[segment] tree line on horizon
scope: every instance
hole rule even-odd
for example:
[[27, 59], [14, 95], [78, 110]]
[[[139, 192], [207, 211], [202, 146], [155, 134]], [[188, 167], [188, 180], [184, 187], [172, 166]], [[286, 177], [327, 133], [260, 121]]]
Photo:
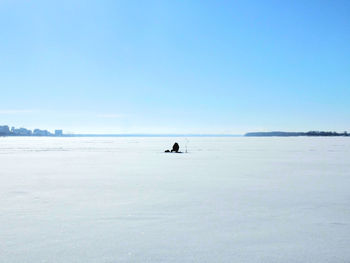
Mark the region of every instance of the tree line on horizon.
[[342, 133], [335, 132], [329, 131], [319, 131], [299, 132], [288, 132], [274, 131], [272, 132], [253, 132], [247, 133], [244, 135], [249, 137], [268, 136], [278, 136], [282, 137], [293, 136], [350, 136], [350, 134], [346, 131], [345, 131]]

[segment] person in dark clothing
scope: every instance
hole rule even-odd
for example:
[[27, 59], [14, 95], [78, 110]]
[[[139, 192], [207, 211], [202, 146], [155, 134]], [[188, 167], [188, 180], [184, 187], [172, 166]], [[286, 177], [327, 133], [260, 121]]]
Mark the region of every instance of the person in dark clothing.
[[173, 146], [173, 147], [171, 151], [169, 150], [165, 150], [166, 153], [171, 153], [169, 152], [173, 153], [173, 152], [177, 153], [181, 153], [183, 152], [179, 151], [179, 145], [176, 141], [174, 145]]
[[177, 152], [175, 153], [179, 152], [179, 146], [177, 142], [174, 143], [176, 144], [174, 144], [172, 149], [171, 152]]

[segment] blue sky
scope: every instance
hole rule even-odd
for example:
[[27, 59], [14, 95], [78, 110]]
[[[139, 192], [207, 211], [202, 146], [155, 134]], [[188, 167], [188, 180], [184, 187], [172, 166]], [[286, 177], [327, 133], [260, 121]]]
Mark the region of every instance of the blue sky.
[[55, 1], [1, 0], [0, 5], [0, 123], [18, 127], [55, 129], [62, 127], [65, 131], [91, 133], [229, 133], [238, 134], [250, 131], [283, 130], [288, 131], [327, 130], [345, 131], [350, 129], [350, 1], [178, 1], [93, 1], [65, 0]]

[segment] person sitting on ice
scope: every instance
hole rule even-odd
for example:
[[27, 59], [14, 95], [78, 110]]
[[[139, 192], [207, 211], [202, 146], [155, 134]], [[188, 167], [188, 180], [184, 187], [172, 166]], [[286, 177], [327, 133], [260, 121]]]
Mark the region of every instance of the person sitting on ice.
[[179, 146], [177, 142], [175, 142], [175, 145], [174, 143], [173, 147], [171, 151], [169, 150], [164, 151], [166, 152], [171, 152], [182, 153], [180, 152], [179, 151]]
[[179, 151], [179, 146], [177, 142], [174, 143], [176, 144], [174, 144], [172, 149], [171, 152], [175, 152], [178, 153]]

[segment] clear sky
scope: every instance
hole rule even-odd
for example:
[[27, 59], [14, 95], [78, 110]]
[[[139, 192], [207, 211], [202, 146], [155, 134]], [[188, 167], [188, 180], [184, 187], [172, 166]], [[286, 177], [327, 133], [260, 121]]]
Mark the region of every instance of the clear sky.
[[18, 127], [55, 129], [62, 128], [66, 131], [90, 133], [227, 133], [238, 134], [250, 131], [282, 130], [289, 131], [328, 130], [342, 131], [350, 129], [350, 1], [329, 0], [251, 1], [190, 0], [176, 1], [58, 0], [0, 0], [0, 123]]

